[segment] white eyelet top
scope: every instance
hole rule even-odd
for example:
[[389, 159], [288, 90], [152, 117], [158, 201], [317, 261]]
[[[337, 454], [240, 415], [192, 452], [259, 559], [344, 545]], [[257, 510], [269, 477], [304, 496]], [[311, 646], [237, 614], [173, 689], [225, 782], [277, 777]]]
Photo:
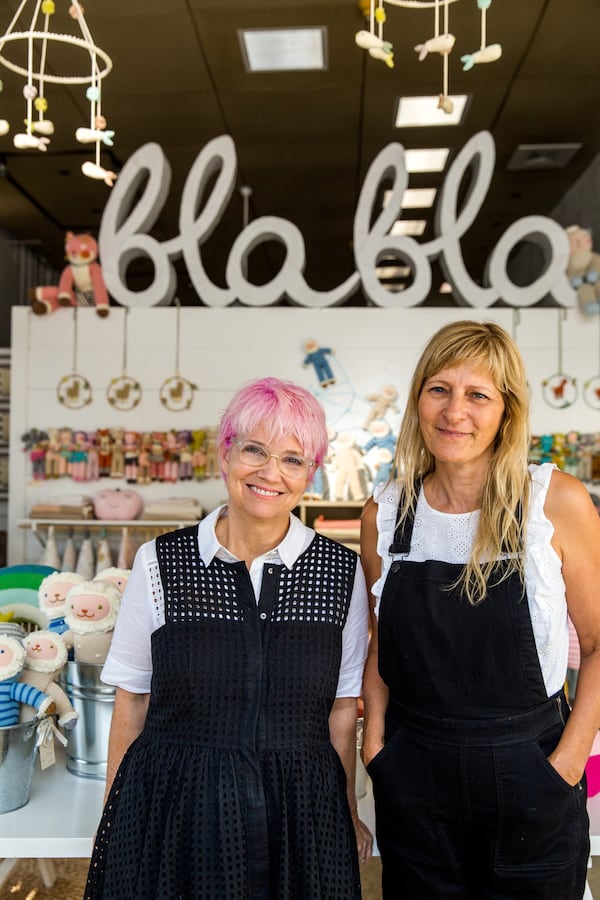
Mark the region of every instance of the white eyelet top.
[[[541, 668], [548, 696], [560, 691], [565, 681], [568, 651], [568, 633], [566, 595], [560, 560], [551, 545], [554, 528], [544, 512], [544, 505], [554, 466], [549, 463], [529, 466], [532, 486], [525, 555], [525, 580], [528, 604]], [[381, 575], [372, 587], [377, 613], [384, 584], [394, 558], [418, 562], [432, 559], [445, 562], [463, 564], [467, 562], [476, 532], [479, 516], [479, 511], [462, 514], [451, 514], [438, 511], [427, 505], [422, 488], [417, 503], [410, 553], [403, 555], [390, 555], [389, 548], [393, 539], [400, 491], [398, 482], [385, 485], [373, 494], [377, 505], [378, 553], [382, 560]]]

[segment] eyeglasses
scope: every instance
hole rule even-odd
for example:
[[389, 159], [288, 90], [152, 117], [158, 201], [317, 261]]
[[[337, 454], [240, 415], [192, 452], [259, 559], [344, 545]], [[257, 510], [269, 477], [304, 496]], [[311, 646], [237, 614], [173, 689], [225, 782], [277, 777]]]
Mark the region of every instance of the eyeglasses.
[[247, 440], [233, 440], [232, 443], [237, 447], [240, 461], [249, 467], [258, 468], [267, 464], [268, 460], [272, 457], [276, 459], [279, 471], [288, 478], [297, 478], [306, 477], [310, 468], [314, 466], [315, 462], [301, 455], [290, 452], [285, 452], [281, 454], [272, 453], [269, 448], [260, 443]]

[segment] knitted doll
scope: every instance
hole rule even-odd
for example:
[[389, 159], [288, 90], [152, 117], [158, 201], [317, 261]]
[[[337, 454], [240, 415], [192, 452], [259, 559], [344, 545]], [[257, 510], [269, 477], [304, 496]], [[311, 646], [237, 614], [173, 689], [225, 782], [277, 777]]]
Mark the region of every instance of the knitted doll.
[[25, 661], [26, 653], [22, 643], [15, 638], [0, 634], [0, 727], [16, 725], [19, 721], [20, 704], [24, 703], [36, 708], [36, 718], [52, 714], [55, 709], [55, 700], [35, 687], [20, 680]]
[[[47, 630], [37, 630], [27, 635], [23, 642], [26, 655], [21, 681], [36, 688], [49, 696], [54, 700], [58, 717], [58, 725], [66, 730], [70, 730], [76, 726], [79, 715], [72, 705], [65, 691], [55, 681], [67, 662], [67, 648], [61, 635]], [[29, 706], [23, 706], [21, 710], [21, 721], [27, 721], [31, 718]]]
[[130, 569], [121, 568], [112, 566], [99, 571], [95, 576], [93, 581], [113, 585], [118, 589], [121, 597], [125, 589], [129, 577], [131, 573]]
[[70, 588], [84, 580], [82, 575], [75, 572], [54, 572], [43, 579], [38, 590], [38, 600], [40, 608], [49, 620], [48, 629], [53, 632], [61, 633], [67, 630], [64, 618], [65, 608], [65, 597]]
[[113, 584], [104, 584], [98, 581], [85, 581], [73, 586], [68, 592], [65, 602], [65, 619], [69, 630], [64, 633], [63, 637], [68, 647], [73, 647], [75, 662], [102, 665], [105, 661], [110, 645], [120, 603], [120, 592]]

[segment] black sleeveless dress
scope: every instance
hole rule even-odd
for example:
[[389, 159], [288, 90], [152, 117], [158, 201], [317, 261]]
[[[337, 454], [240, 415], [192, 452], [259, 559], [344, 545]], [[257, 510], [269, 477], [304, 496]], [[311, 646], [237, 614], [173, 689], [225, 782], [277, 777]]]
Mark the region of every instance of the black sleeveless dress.
[[289, 571], [284, 565], [266, 565], [258, 604], [244, 563], [227, 563], [216, 558], [206, 567], [198, 552], [197, 525], [156, 539], [165, 606], [165, 624], [152, 635], [153, 674], [149, 708], [144, 730], [125, 755], [105, 807], [89, 870], [85, 900], [308, 900], [359, 900], [360, 888], [356, 842], [346, 796], [346, 780], [342, 764], [329, 739], [328, 720], [337, 687], [343, 631], [352, 592], [357, 555], [318, 534]]

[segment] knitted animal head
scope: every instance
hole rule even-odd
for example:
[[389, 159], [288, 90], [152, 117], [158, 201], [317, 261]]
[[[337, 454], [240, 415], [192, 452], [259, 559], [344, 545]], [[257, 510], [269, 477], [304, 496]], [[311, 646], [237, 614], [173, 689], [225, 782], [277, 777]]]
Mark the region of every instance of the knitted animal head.
[[114, 567], [107, 567], [95, 575], [93, 581], [107, 584], [111, 584], [117, 588], [122, 596], [131, 573], [131, 569], [125, 569]]
[[27, 635], [23, 642], [26, 654], [24, 665], [25, 669], [48, 674], [60, 673], [67, 661], [67, 648], [61, 635], [47, 630], [37, 630]]
[[25, 659], [25, 650], [21, 642], [15, 638], [4, 635], [0, 635], [0, 682], [17, 682], [24, 665]]
[[45, 577], [41, 583], [38, 592], [38, 599], [40, 608], [50, 621], [64, 616], [65, 610], [65, 600], [67, 592], [75, 585], [80, 583], [84, 580], [82, 576], [74, 572], [55, 572]]
[[96, 260], [98, 256], [98, 246], [96, 241], [90, 234], [75, 234], [69, 231], [66, 235], [65, 248], [65, 255], [70, 264], [80, 265], [86, 263], [88, 264]]
[[65, 604], [65, 620], [70, 629], [77, 634], [86, 634], [103, 633], [113, 630], [115, 625], [120, 602], [120, 594], [118, 588], [111, 584], [104, 584], [98, 581], [83, 581], [71, 588], [67, 594]]

